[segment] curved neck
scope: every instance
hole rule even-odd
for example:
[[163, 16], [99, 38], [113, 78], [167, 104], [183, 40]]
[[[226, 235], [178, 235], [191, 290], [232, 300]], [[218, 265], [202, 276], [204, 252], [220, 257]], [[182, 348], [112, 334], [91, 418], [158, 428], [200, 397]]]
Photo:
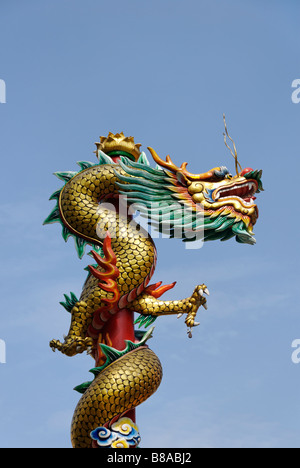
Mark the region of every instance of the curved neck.
[[[123, 292], [129, 291], [143, 282], [150, 279], [154, 271], [156, 255], [155, 247], [151, 238], [145, 230], [137, 227], [137, 225], [128, 214], [127, 207], [119, 204], [119, 190], [117, 185], [118, 179], [115, 173], [113, 164], [89, 167], [75, 176], [65, 185], [60, 194], [59, 207], [62, 222], [71, 232], [93, 244], [102, 245], [108, 230], [110, 234], [112, 247], [118, 259], [117, 265], [123, 278], [119, 279], [125, 283], [122, 288]], [[122, 169], [118, 167], [119, 172]]]

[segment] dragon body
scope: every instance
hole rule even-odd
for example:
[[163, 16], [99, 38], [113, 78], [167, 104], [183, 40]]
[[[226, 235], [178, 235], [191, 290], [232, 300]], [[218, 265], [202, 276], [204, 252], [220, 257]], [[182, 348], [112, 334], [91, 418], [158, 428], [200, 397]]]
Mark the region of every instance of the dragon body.
[[190, 337], [192, 328], [198, 324], [195, 319], [199, 306], [206, 306], [208, 290], [205, 284], [197, 285], [189, 298], [173, 301], [162, 301], [159, 296], [175, 285], [149, 284], [155, 269], [157, 256], [154, 242], [149, 233], [133, 220], [133, 215], [137, 210], [150, 221], [153, 227], [171, 237], [180, 237], [186, 242], [200, 240], [226, 240], [234, 236], [238, 242], [255, 244], [252, 228], [258, 217], [254, 194], [262, 190], [261, 172], [248, 168], [232, 176], [226, 168], [222, 166], [201, 174], [191, 174], [186, 169], [186, 162], [177, 168], [168, 155], [164, 162], [152, 148], [148, 148], [157, 165], [152, 169], [144, 153], [140, 152], [132, 137], [124, 137], [123, 133], [114, 135], [110, 133], [107, 138], [103, 137], [97, 145], [97, 163], [80, 161], [80, 172], [60, 172], [55, 174], [66, 184], [49, 198], [56, 200], [56, 205], [44, 223], [61, 222], [63, 239], [74, 237], [79, 258], [83, 256], [87, 244], [90, 248], [95, 263], [89, 266], [89, 272], [79, 299], [73, 293], [61, 303], [71, 314], [71, 323], [69, 331], [63, 342], [51, 340], [50, 347], [70, 356], [86, 351], [95, 358], [94, 380], [76, 388], [83, 394], [76, 408], [72, 423], [72, 443], [74, 447], [107, 446], [137, 446], [139, 439], [134, 421], [128, 417], [128, 412], [144, 401], [158, 388], [162, 375], [160, 361], [145, 343], [152, 331], [135, 333], [133, 325], [133, 312], [140, 314], [136, 322], [147, 329], [158, 316], [171, 314], [186, 315], [185, 321]]

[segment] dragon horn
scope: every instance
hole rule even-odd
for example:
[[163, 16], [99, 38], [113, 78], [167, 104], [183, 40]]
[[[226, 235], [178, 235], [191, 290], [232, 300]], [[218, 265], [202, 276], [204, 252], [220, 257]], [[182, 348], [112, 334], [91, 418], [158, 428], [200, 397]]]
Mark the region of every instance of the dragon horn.
[[[187, 162], [182, 163], [181, 167], [176, 166], [172, 161], [169, 155], [166, 156], [166, 161], [165, 161], [159, 157], [153, 148], [149, 147], [148, 148], [154, 160], [154, 161], [162, 167], [167, 169], [176, 174], [178, 172], [186, 177], [191, 180], [204, 180], [213, 178], [215, 174], [214, 173], [214, 169], [208, 172], [199, 174], [193, 174], [189, 172], [186, 170]], [[214, 168], [217, 169], [221, 169], [219, 168]]]

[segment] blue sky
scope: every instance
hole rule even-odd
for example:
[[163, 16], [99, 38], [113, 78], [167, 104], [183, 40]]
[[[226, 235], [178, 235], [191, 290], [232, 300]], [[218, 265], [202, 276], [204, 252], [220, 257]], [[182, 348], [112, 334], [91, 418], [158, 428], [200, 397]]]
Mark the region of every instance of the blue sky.
[[292, 340], [300, 339], [299, 280], [299, 200], [297, 185], [300, 150], [300, 105], [291, 101], [293, 79], [300, 79], [299, 42], [299, 1], [154, 0], [150, 2], [133, 0], [74, 0], [30, 1], [9, 0], [0, 5], [0, 78], [6, 82], [6, 103], [0, 105], [1, 203], [1, 294], [0, 339], [6, 343], [6, 363], [0, 363], [0, 447], [70, 447], [70, 421], [79, 396], [72, 388], [89, 378], [93, 361], [86, 354], [70, 358], [51, 351], [47, 342], [68, 332], [70, 317], [59, 304], [65, 293], [80, 294], [89, 258], [77, 259], [72, 239], [65, 245], [59, 225], [41, 226], [53, 206], [48, 197], [62, 185], [52, 174], [60, 170], [76, 170], [78, 160], [95, 161], [94, 142], [110, 131], [133, 135], [145, 151], [150, 145], [162, 156], [169, 154], [178, 165], [187, 160], [191, 172], [204, 172], [215, 166], [225, 165], [234, 173], [234, 161], [223, 142], [223, 112], [226, 116], [229, 132], [235, 140], [241, 166], [263, 169], [264, 192], [258, 198], [260, 217], [255, 228], [256, 246], [240, 245], [234, 241], [206, 243], [199, 251], [187, 250], [179, 240], [157, 239], [158, 263], [153, 280], [178, 284], [164, 297], [175, 299], [189, 296], [196, 284], [205, 282], [210, 289], [209, 308], [199, 313], [200, 324], [189, 341], [183, 319], [171, 317], [157, 319], [150, 346], [160, 358], [164, 371], [163, 382], [154, 395], [136, 411], [144, 447], [299, 447], [299, 391], [300, 366], [291, 362]]

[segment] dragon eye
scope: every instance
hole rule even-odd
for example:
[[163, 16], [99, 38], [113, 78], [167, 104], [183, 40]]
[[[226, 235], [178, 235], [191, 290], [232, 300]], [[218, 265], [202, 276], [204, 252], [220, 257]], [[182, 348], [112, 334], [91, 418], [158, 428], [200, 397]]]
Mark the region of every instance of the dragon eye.
[[232, 174], [226, 174], [225, 178], [231, 180], [233, 178]]

